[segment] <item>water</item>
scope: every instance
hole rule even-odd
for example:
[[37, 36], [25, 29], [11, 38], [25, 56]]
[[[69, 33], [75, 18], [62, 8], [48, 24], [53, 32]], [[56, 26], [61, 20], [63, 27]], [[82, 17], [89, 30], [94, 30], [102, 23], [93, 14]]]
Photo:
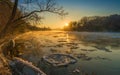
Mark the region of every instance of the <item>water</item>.
[[[37, 32], [32, 32], [24, 34], [16, 38], [17, 43], [18, 43], [22, 42], [24, 45], [25, 46], [21, 45], [22, 49], [20, 48], [18, 49], [22, 50], [23, 54], [21, 57], [28, 60], [32, 62], [37, 66], [41, 68], [43, 71], [49, 75], [83, 75], [87, 74], [92, 75], [120, 75], [120, 53], [120, 33], [113, 33], [95, 32], [74, 32], [56, 31], [39, 31]], [[75, 64], [73, 64], [66, 67], [53, 67], [48, 64], [47, 64], [42, 61], [41, 60], [42, 56], [50, 54], [54, 54], [52, 53], [57, 53], [68, 54], [73, 56], [79, 61]], [[79, 55], [83, 54], [86, 56], [81, 58], [80, 59]], [[74, 72], [76, 69], [80, 71], [81, 72]]]

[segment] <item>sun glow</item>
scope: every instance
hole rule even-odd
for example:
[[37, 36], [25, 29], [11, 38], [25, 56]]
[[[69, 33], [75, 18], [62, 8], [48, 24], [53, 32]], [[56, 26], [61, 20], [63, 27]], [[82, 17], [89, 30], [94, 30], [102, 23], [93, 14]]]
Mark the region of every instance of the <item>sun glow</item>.
[[70, 24], [66, 23], [65, 22], [65, 26], [68, 26]]

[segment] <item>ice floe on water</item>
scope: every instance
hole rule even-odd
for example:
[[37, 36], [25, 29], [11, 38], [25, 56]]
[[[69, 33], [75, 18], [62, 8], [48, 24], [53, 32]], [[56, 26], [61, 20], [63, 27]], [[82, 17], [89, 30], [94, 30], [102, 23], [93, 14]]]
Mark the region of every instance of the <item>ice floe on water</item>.
[[52, 65], [53, 66], [57, 67], [64, 66], [68, 66], [68, 65], [76, 63], [77, 61], [73, 56], [65, 54], [53, 54], [49, 55], [43, 56], [42, 60], [43, 58], [43, 61], [47, 62], [47, 63]]

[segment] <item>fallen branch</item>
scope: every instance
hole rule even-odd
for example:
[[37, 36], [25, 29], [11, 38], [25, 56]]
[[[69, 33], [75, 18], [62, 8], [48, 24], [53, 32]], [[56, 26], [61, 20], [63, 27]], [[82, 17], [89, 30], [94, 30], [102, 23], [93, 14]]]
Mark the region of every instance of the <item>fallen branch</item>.
[[15, 57], [14, 56], [13, 61], [11, 61], [10, 65], [13, 66], [15, 66], [17, 64], [21, 64], [30, 68], [34, 70], [32, 71], [36, 71], [38, 75], [46, 75], [44, 72], [35, 66], [30, 62], [29, 62], [17, 57]]

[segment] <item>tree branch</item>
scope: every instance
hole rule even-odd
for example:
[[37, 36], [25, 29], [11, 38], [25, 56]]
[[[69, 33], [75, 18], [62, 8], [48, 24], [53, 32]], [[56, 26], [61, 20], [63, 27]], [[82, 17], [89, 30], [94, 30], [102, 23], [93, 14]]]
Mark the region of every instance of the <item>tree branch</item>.
[[45, 11], [45, 10], [38, 11], [37, 10], [30, 12], [30, 13], [24, 16], [22, 16], [12, 22], [16, 22], [27, 17], [28, 17], [33, 14], [39, 12], [39, 13]]
[[35, 10], [33, 11], [28, 14], [24, 16], [22, 16], [12, 22], [16, 22], [22, 19], [24, 19], [30, 16], [35, 13], [48, 12], [57, 14], [62, 15], [67, 15], [69, 13], [64, 13], [64, 11], [59, 12], [59, 11], [47, 10], [43, 10], [37, 11], [39, 10]]

